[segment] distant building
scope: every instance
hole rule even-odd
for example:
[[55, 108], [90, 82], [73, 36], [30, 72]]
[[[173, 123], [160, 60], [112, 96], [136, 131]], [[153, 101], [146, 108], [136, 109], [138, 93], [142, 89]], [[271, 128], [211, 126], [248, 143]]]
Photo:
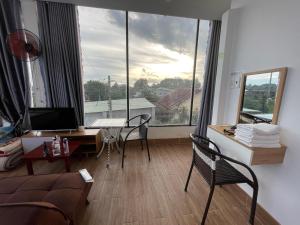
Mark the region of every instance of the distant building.
[[[172, 92], [162, 97], [156, 102], [157, 110], [157, 117], [159, 117], [161, 113], [165, 114], [169, 114], [168, 116], [172, 115], [172, 118], [176, 120], [183, 116], [187, 118], [184, 119], [185, 120], [189, 119], [188, 118], [189, 117], [183, 114], [187, 114], [190, 110], [192, 93], [190, 88], [178, 88]], [[201, 90], [196, 88], [194, 96], [194, 102], [199, 102], [198, 106], [199, 105], [200, 105], [201, 94]], [[198, 108], [196, 103], [193, 108], [196, 109], [194, 108]], [[186, 121], [180, 121], [184, 123]]]
[[[98, 101], [86, 102], [84, 103], [85, 117], [85, 122], [86, 126], [91, 126], [97, 119], [104, 118], [109, 118], [109, 104], [108, 100], [104, 101]], [[129, 101], [130, 115], [133, 115], [132, 116], [144, 113], [148, 113], [152, 115], [152, 119], [155, 120], [155, 105], [154, 105], [145, 98], [130, 98]], [[127, 118], [127, 99], [119, 99], [117, 100], [111, 100], [112, 104], [112, 117], [115, 118]]]
[[167, 88], [161, 87], [157, 88], [154, 90], [155, 95], [159, 96], [157, 97], [162, 97], [170, 93], [171, 91], [172, 93], [172, 90]]
[[[166, 110], [172, 110], [177, 109], [181, 107], [187, 103], [189, 101], [190, 103], [191, 95], [191, 89], [189, 88], [179, 88], [177, 89], [176, 89], [170, 93], [162, 97], [158, 100], [156, 104], [157, 106]], [[195, 95], [196, 95], [201, 92], [200, 89], [196, 89], [198, 90], [195, 90]]]

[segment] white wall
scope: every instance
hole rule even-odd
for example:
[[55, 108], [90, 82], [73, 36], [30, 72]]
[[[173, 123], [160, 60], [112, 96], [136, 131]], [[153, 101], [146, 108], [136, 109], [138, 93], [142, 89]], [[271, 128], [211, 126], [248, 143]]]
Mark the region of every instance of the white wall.
[[214, 113], [215, 122], [220, 123], [235, 123], [239, 93], [239, 88], [230, 89], [230, 73], [237, 71], [247, 72], [280, 67], [287, 66], [289, 70], [280, 112], [279, 123], [282, 129], [281, 141], [288, 147], [284, 163], [279, 165], [257, 166], [252, 167], [257, 175], [259, 180], [260, 187], [259, 194], [259, 203], [279, 222], [284, 225], [293, 225], [298, 224], [300, 208], [300, 135], [300, 106], [299, 102], [300, 92], [300, 43], [300, 16], [299, 12], [300, 6], [300, 1], [296, 0], [259, 0], [243, 1], [234, 1], [232, 5], [233, 9], [224, 15], [223, 20], [227, 27], [226, 32], [222, 31], [222, 38], [225, 39], [225, 57], [228, 57], [224, 65], [226, 69], [218, 73], [218, 79], [222, 79], [222, 83], [217, 88], [216, 103], [223, 107], [216, 107]]

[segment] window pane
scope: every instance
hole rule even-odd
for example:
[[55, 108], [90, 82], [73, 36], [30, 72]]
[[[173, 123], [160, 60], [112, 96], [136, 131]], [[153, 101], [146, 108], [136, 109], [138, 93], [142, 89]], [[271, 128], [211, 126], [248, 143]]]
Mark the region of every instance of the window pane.
[[[0, 128], [3, 127], [7, 127], [11, 125], [11, 124], [0, 116]], [[0, 135], [1, 137], [1, 133], [0, 131]]]
[[208, 43], [209, 33], [209, 21], [207, 20], [201, 20], [199, 26], [199, 33], [198, 42], [197, 57], [196, 66], [195, 81], [194, 98], [193, 102], [192, 123], [192, 124], [196, 124], [197, 121], [200, 108], [200, 104], [202, 95], [202, 91], [204, 79], [205, 62], [206, 58], [206, 52]]
[[84, 102], [85, 122], [85, 126], [93, 126], [96, 120], [101, 118], [118, 117], [127, 118], [126, 79], [126, 16], [124, 11], [111, 10], [86, 7], [78, 7], [80, 37], [81, 41], [81, 47], [84, 89], [85, 103]]
[[129, 70], [130, 100], [130, 118], [141, 113], [148, 113], [152, 114], [151, 125], [162, 125], [189, 124], [193, 67], [197, 20], [185, 18], [139, 13], [129, 12], [128, 21], [129, 31]]

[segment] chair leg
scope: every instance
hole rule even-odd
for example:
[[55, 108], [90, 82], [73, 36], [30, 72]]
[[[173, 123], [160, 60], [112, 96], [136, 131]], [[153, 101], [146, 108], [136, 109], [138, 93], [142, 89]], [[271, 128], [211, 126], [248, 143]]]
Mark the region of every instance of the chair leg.
[[204, 225], [207, 217], [208, 212], [212, 198], [214, 191], [215, 185], [213, 185], [210, 190], [209, 196], [207, 202], [204, 214], [202, 220], [201, 225]]
[[150, 153], [148, 144], [148, 140], [146, 138], [145, 140], [148, 154], [148, 160], [151, 161]]
[[184, 191], [187, 192], [188, 185], [189, 183], [193, 168], [194, 164], [193, 162], [192, 162], [189, 172], [187, 180], [185, 186]]
[[143, 150], [143, 140], [140, 140], [141, 146], [141, 150]]
[[122, 170], [124, 166], [124, 159], [125, 153], [126, 141], [123, 142], [123, 146], [122, 159]]
[[256, 187], [253, 187], [253, 194], [252, 199], [251, 210], [250, 214], [249, 223], [252, 225], [254, 225], [255, 214], [256, 210], [257, 200], [258, 191], [258, 187], [254, 186]]

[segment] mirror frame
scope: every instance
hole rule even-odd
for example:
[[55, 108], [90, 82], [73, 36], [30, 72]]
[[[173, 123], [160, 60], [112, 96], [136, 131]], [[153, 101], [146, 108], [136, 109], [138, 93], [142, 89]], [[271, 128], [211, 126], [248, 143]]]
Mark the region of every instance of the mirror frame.
[[272, 120], [271, 124], [277, 124], [281, 103], [282, 98], [286, 79], [287, 71], [287, 67], [280, 67], [282, 68], [277, 68], [273, 69], [250, 72], [242, 74], [241, 81], [240, 92], [238, 108], [237, 115], [236, 123], [238, 124], [239, 122], [240, 114], [244, 98], [244, 92], [246, 83], [246, 79], [248, 76], [269, 73], [279, 72], [279, 81], [276, 95], [274, 107]]

